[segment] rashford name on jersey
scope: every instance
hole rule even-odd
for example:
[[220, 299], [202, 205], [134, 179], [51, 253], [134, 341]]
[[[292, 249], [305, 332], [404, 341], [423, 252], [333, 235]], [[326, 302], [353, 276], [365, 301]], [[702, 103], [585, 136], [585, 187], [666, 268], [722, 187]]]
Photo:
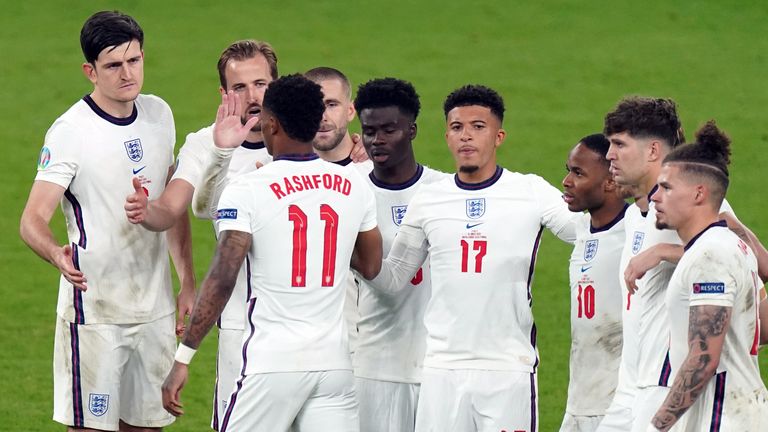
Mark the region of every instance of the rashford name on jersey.
[[282, 181], [282, 186], [277, 182], [270, 184], [270, 187], [278, 199], [282, 198], [293, 193], [308, 190], [324, 188], [335, 191], [348, 196], [351, 189], [351, 182], [347, 179], [337, 174], [329, 174], [324, 174], [304, 175], [298, 176], [284, 177]]

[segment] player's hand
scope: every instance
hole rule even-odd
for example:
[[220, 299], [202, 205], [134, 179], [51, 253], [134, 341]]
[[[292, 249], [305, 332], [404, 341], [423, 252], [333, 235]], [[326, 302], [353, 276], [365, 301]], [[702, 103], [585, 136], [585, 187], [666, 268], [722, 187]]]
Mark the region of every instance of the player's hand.
[[362, 141], [360, 134], [355, 133], [351, 134], [351, 139], [354, 144], [350, 154], [350, 157], [354, 163], [358, 163], [363, 162], [369, 159], [364, 147]]
[[171, 414], [177, 417], [184, 414], [183, 407], [180, 401], [181, 392], [188, 378], [188, 365], [183, 364], [175, 361], [173, 366], [169, 374], [166, 378], [162, 386], [162, 395], [163, 407]]
[[134, 192], [126, 197], [124, 208], [126, 212], [126, 215], [130, 223], [137, 224], [144, 222], [147, 218], [148, 198], [138, 178], [134, 177], [132, 180], [132, 185], [134, 189]]
[[242, 144], [250, 131], [256, 124], [259, 120], [259, 117], [252, 117], [243, 125], [241, 121], [241, 105], [240, 98], [235, 95], [232, 90], [222, 95], [222, 101], [218, 108], [213, 134], [215, 146], [221, 148], [237, 148]]
[[70, 283], [77, 289], [83, 291], [87, 291], [87, 280], [83, 272], [75, 268], [73, 258], [73, 251], [71, 245], [65, 245], [55, 250], [51, 255], [52, 260], [54, 264], [69, 283]]
[[176, 299], [177, 305], [176, 336], [181, 337], [185, 330], [185, 324], [186, 320], [191, 314], [193, 310], [196, 297], [194, 286], [188, 287], [182, 287]]
[[633, 294], [638, 290], [637, 281], [645, 275], [647, 271], [655, 267], [661, 262], [661, 258], [656, 249], [654, 248], [649, 248], [631, 259], [626, 268], [624, 274], [624, 278], [628, 291]]

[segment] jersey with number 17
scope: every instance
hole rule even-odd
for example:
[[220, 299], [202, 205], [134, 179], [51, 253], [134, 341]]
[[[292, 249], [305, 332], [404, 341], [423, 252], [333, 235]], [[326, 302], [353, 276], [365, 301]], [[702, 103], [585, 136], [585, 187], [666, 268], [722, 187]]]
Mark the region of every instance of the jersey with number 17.
[[345, 280], [349, 273], [349, 263], [358, 233], [376, 228], [376, 211], [374, 195], [362, 177], [354, 170], [323, 161], [312, 155], [278, 157], [271, 163], [256, 171], [234, 179], [224, 190], [218, 204], [217, 225], [220, 234], [228, 230], [240, 231], [252, 234], [252, 244], [249, 252], [252, 289], [248, 305], [248, 320], [244, 345], [244, 374], [328, 370], [351, 370], [347, 331], [343, 318]]

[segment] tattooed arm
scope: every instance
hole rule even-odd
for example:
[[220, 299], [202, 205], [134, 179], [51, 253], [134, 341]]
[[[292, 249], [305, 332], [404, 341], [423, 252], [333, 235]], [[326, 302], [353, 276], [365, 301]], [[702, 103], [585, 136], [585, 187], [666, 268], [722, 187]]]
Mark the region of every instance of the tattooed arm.
[[668, 431], [693, 404], [716, 372], [730, 320], [732, 308], [728, 307], [710, 305], [690, 306], [689, 319], [689, 351], [679, 370], [667, 397], [655, 415], [652, 421], [653, 426], [662, 431]]
[[[227, 230], [221, 232], [216, 251], [207, 275], [201, 285], [197, 299], [190, 319], [190, 323], [184, 334], [182, 344], [192, 349], [197, 349], [202, 340], [212, 327], [221, 314], [232, 293], [239, 270], [251, 245], [252, 237], [251, 233]], [[180, 401], [180, 395], [188, 376], [188, 365], [175, 360], [171, 370], [162, 387], [163, 407], [174, 416], [179, 416], [183, 414], [182, 405]]]

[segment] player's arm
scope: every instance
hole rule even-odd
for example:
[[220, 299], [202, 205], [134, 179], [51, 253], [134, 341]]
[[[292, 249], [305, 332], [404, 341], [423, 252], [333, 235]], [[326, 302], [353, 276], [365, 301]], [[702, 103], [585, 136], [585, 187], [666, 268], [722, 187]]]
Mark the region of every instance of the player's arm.
[[638, 288], [636, 282], [644, 276], [647, 271], [657, 266], [663, 261], [677, 264], [683, 255], [684, 249], [682, 245], [667, 243], [661, 243], [653, 246], [642, 252], [630, 260], [624, 272], [624, 277], [627, 288], [631, 293], [635, 293]]
[[531, 181], [531, 185], [533, 196], [537, 199], [541, 215], [541, 225], [548, 228], [553, 234], [562, 240], [570, 244], [575, 244], [576, 236], [583, 214], [580, 212], [571, 212], [562, 198], [562, 192], [557, 189], [547, 182], [542, 178], [535, 176]]
[[428, 246], [423, 232], [418, 228], [408, 225], [404, 222], [401, 226], [386, 259], [382, 262], [380, 270], [374, 279], [367, 278], [371, 286], [376, 289], [388, 293], [395, 293], [405, 288], [424, 263], [428, 253]]
[[378, 227], [359, 233], [355, 244], [350, 266], [359, 273], [364, 279], [372, 279], [378, 275], [380, 271], [382, 263], [382, 238]]
[[760, 301], [758, 307], [760, 323], [760, 342], [759, 342], [761, 346], [768, 344], [768, 296], [766, 293], [765, 286], [760, 291], [760, 296], [759, 294]]
[[708, 305], [690, 306], [689, 317], [689, 352], [682, 364], [666, 398], [652, 420], [653, 426], [661, 431], [668, 431], [690, 407], [695, 402], [717, 370], [731, 316], [732, 308], [723, 306]]
[[176, 355], [176, 359], [172, 368], [162, 387], [163, 405], [166, 410], [175, 416], [183, 415], [182, 405], [180, 401], [180, 394], [188, 375], [188, 364], [199, 345], [221, 314], [232, 293], [239, 270], [251, 245], [252, 234], [240, 231], [226, 230], [220, 234], [215, 254], [211, 263], [208, 273], [202, 283], [190, 320], [189, 326], [186, 330]]
[[155, 200], [149, 201], [137, 177], [132, 179], [132, 184], [135, 192], [127, 196], [124, 207], [129, 223], [140, 224], [147, 229], [153, 231], [165, 231], [172, 227], [185, 213], [192, 199], [193, 186], [184, 180], [174, 179], [169, 182], [160, 196]]
[[758, 271], [760, 279], [765, 283], [768, 282], [768, 251], [753, 232], [739, 220], [730, 212], [724, 212], [720, 214], [720, 218], [725, 220], [730, 230], [734, 232], [740, 239], [749, 245], [755, 254], [758, 262]]
[[70, 245], [61, 246], [55, 238], [49, 226], [51, 218], [65, 191], [64, 187], [51, 182], [38, 180], [34, 182], [20, 220], [20, 235], [22, 239], [36, 254], [56, 267], [68, 282], [72, 283], [76, 289], [87, 290], [87, 280], [83, 273], [75, 268], [73, 261], [73, 252]]

